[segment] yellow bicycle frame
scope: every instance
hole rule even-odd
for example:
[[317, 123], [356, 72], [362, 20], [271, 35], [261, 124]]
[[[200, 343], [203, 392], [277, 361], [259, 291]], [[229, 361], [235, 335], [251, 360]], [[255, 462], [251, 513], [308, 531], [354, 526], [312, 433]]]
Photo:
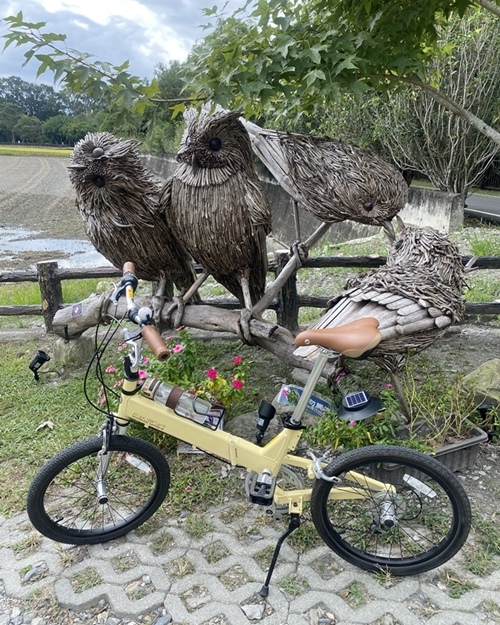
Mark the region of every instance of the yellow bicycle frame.
[[[326, 350], [318, 358], [292, 416], [292, 421], [296, 427], [286, 427], [263, 447], [220, 429], [211, 429], [187, 418], [179, 416], [174, 411], [139, 394], [136, 380], [124, 380], [117, 416], [117, 424], [124, 427], [131, 421], [141, 422], [144, 426], [161, 431], [228, 462], [233, 466], [240, 466], [259, 474], [266, 470], [276, 477], [282, 465], [305, 469], [310, 479], [315, 477], [314, 460], [292, 455], [288, 452], [295, 450], [302, 435], [301, 418], [311, 394], [316, 385], [329, 354]], [[340, 500], [366, 498], [366, 487], [382, 491], [393, 492], [394, 487], [363, 475], [358, 475], [351, 473], [350, 478], [363, 485], [364, 489], [349, 487], [332, 488], [329, 498]], [[301, 513], [304, 502], [310, 501], [312, 488], [284, 490], [277, 486], [274, 495], [275, 505], [288, 505], [291, 513]]]

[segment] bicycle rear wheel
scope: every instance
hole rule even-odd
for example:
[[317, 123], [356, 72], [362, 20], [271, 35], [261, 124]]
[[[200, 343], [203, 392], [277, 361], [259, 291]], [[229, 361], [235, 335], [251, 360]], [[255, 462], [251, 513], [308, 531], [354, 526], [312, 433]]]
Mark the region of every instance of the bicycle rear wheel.
[[103, 442], [101, 437], [87, 439], [65, 449], [46, 463], [35, 477], [28, 492], [27, 505], [28, 516], [36, 529], [52, 540], [75, 545], [102, 543], [122, 536], [145, 522], [159, 507], [167, 494], [170, 482], [169, 466], [163, 454], [155, 447], [144, 440], [127, 436], [112, 436], [109, 443], [104, 477], [99, 476], [101, 464], [99, 458]]
[[406, 448], [391, 446], [371, 446], [347, 452], [331, 462], [323, 471], [328, 476], [336, 479], [333, 483], [320, 478], [314, 485], [311, 502], [312, 519], [318, 532], [329, 547], [347, 561], [361, 568], [373, 571], [386, 570], [398, 576], [418, 574], [440, 566], [458, 552], [467, 538], [471, 523], [471, 512], [469, 500], [462, 486], [454, 474], [436, 459]]

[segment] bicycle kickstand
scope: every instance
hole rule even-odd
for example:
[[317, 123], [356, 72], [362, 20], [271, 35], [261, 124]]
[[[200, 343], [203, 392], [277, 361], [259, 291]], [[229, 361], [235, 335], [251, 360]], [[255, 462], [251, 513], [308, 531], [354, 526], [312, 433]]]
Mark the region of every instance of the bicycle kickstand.
[[291, 514], [291, 516], [288, 528], [280, 537], [277, 542], [270, 565], [265, 582], [259, 593], [261, 597], [267, 597], [269, 592], [269, 585], [279, 554], [282, 545], [288, 536], [300, 527], [300, 514]]

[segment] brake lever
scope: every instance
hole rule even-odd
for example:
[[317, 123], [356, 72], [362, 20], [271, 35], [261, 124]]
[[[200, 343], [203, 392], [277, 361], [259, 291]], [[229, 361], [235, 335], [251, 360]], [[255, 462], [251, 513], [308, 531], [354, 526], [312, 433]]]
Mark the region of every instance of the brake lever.
[[138, 285], [138, 280], [136, 276], [131, 272], [126, 272], [121, 279], [119, 283], [115, 287], [114, 291], [109, 299], [116, 305], [125, 292], [127, 286], [131, 286], [135, 293]]

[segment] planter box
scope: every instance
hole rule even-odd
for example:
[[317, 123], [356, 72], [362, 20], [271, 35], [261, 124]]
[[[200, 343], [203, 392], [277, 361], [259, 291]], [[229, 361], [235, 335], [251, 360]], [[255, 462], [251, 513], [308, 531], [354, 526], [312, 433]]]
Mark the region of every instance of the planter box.
[[[453, 443], [447, 444], [435, 451], [432, 455], [438, 460], [444, 464], [452, 471], [462, 471], [474, 466], [477, 460], [480, 445], [488, 441], [488, 434], [471, 422], [470, 437]], [[398, 428], [401, 438], [408, 438], [408, 433], [407, 426], [401, 426]], [[427, 433], [424, 426], [422, 429], [422, 434]]]
[[462, 471], [475, 465], [478, 456], [480, 444], [484, 443], [488, 441], [488, 434], [474, 425], [471, 430], [471, 435], [469, 438], [446, 445], [437, 450], [433, 455], [438, 460], [444, 464], [453, 471]]

